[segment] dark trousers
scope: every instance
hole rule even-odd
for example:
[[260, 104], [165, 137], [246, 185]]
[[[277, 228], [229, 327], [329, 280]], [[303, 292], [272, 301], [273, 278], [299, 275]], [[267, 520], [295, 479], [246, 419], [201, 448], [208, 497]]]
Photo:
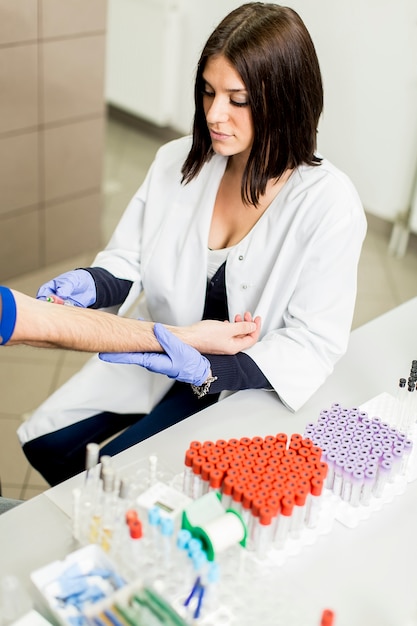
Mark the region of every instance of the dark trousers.
[[195, 413], [217, 402], [220, 394], [212, 394], [199, 399], [193, 393], [189, 384], [175, 382], [168, 392], [149, 414], [119, 414], [108, 412], [98, 414], [71, 425], [39, 437], [23, 445], [23, 450], [29, 462], [44, 478], [52, 486], [57, 484], [85, 470], [86, 446], [89, 442], [100, 443], [111, 437], [115, 437], [101, 448], [100, 455], [114, 455], [144, 440]]

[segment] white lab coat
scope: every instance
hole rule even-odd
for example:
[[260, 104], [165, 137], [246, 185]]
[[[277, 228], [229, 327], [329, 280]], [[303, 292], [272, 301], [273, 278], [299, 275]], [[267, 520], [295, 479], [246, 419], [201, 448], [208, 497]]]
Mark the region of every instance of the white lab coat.
[[[320, 166], [302, 166], [295, 170], [280, 192], [249, 233], [229, 254], [226, 266], [226, 283], [230, 319], [247, 311], [262, 318], [261, 341], [246, 351], [265, 374], [281, 400], [292, 410], [300, 408], [325, 380], [347, 347], [356, 296], [357, 266], [366, 229], [365, 215], [357, 192], [348, 178], [324, 159]], [[210, 223], [217, 190], [227, 162], [225, 157], [216, 154], [191, 183], [181, 186], [181, 168], [190, 147], [190, 137], [168, 143], [159, 150], [144, 182], [129, 204], [106, 249], [99, 254], [92, 265], [104, 267], [116, 276], [134, 281], [134, 286], [119, 313], [175, 325], [188, 325], [201, 319], [204, 306], [207, 276], [207, 252]], [[169, 379], [135, 366], [104, 363], [94, 356], [85, 367], [44, 403], [17, 432], [22, 443], [102, 411], [147, 413], [160, 399], [173, 382]]]

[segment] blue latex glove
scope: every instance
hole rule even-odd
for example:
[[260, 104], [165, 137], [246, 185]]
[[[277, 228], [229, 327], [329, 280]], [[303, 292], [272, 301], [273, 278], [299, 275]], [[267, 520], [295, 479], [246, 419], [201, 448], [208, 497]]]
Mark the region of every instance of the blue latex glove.
[[36, 296], [37, 299], [45, 299], [49, 296], [55, 295], [60, 297], [65, 301], [76, 306], [85, 308], [95, 303], [97, 296], [95, 283], [93, 277], [88, 271], [82, 269], [78, 269], [64, 273], [42, 285], [39, 289]]
[[131, 364], [139, 365], [153, 372], [163, 374], [179, 381], [197, 385], [202, 385], [208, 377], [210, 370], [210, 364], [207, 358], [202, 355], [196, 350], [176, 337], [161, 324], [157, 323], [154, 326], [154, 334], [161, 346], [165, 351], [165, 353], [142, 352], [128, 353], [100, 353], [99, 358], [110, 363]]

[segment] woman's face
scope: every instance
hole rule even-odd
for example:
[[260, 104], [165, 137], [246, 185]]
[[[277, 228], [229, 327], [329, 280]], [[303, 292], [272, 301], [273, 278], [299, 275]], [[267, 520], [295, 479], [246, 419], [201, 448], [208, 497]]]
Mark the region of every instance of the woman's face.
[[254, 131], [251, 111], [248, 102], [248, 96], [246, 88], [239, 74], [224, 56], [217, 56], [208, 58], [203, 74], [203, 106], [207, 124], [210, 134], [213, 148], [215, 152], [224, 156], [243, 155], [247, 160], [253, 141]]

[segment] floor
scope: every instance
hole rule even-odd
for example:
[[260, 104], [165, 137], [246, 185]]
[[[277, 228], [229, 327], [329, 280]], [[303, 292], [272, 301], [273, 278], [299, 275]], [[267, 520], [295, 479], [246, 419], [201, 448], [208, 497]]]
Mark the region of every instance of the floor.
[[[42, 350], [26, 347], [0, 349], [0, 391], [2, 402], [0, 409], [0, 473], [3, 495], [11, 498], [28, 499], [42, 492], [49, 486], [38, 473], [29, 466], [20, 448], [15, 432], [24, 414], [32, 410], [65, 381], [88, 359], [87, 355], [57, 350]], [[417, 237], [412, 237], [405, 256], [401, 259], [391, 256], [388, 252], [390, 229], [388, 225], [369, 215], [368, 232], [360, 261], [358, 294], [353, 327], [357, 327], [409, 299], [417, 295]], [[102, 231], [103, 242], [107, 241], [121, 213], [132, 195], [143, 179], [157, 148], [167, 140], [166, 136], [156, 136], [146, 128], [134, 128], [116, 117], [109, 117], [106, 136], [104, 190], [104, 209]], [[94, 256], [93, 252], [10, 280], [7, 285], [34, 296], [39, 285], [63, 271], [90, 264]]]

